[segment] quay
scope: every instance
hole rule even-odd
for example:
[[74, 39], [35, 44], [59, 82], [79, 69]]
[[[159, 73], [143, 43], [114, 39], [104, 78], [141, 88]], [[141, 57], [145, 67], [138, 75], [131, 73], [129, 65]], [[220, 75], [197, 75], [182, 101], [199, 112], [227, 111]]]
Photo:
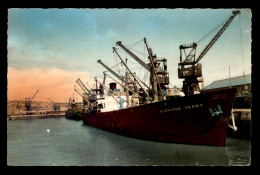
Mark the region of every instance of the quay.
[[252, 126], [251, 113], [251, 109], [233, 109], [232, 112], [234, 117], [236, 128], [237, 126], [237, 131], [233, 131], [231, 128], [228, 132], [228, 136], [230, 137], [237, 138], [251, 139], [252, 135]]
[[23, 120], [38, 119], [53, 118], [60, 118], [65, 117], [65, 111], [62, 111], [58, 113], [57, 112], [53, 113], [44, 113], [30, 114], [26, 114], [16, 115], [10, 116], [9, 120]]

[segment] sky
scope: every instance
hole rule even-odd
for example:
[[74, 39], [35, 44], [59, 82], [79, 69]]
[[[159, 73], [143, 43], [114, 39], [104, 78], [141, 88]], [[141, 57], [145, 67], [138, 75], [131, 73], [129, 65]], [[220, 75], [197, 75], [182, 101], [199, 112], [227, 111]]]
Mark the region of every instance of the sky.
[[[170, 87], [176, 86], [181, 88], [183, 79], [179, 79], [177, 72], [180, 55], [179, 46], [199, 41], [202, 37], [219, 24], [231, 16], [234, 9], [16, 9], [8, 9], [8, 36], [7, 47], [8, 51], [7, 96], [8, 100], [23, 100], [34, 95], [38, 88], [38, 93], [35, 97], [35, 101], [45, 101], [49, 98], [56, 102], [65, 102], [74, 95], [77, 102], [82, 100], [74, 91], [75, 82], [79, 77], [87, 87], [94, 88], [94, 77], [103, 80], [103, 73], [106, 69], [96, 62], [100, 59], [109, 67], [121, 74], [124, 67], [116, 66], [120, 61], [113, 51], [113, 47], [117, 48], [123, 59], [128, 59], [128, 64], [133, 66], [133, 70], [136, 74], [145, 76], [145, 71], [141, 71], [141, 66], [131, 57], [116, 45], [116, 41], [121, 41], [126, 46], [131, 46], [140, 53], [139, 58], [148, 63], [147, 54], [142, 40], [146, 38], [149, 45], [158, 58], [166, 58], [170, 80]], [[205, 86], [213, 82], [213, 81], [229, 77], [229, 65], [231, 77], [246, 74], [251, 74], [251, 29], [252, 13], [250, 9], [238, 9], [242, 13], [236, 17], [200, 62]], [[214, 36], [214, 33], [197, 46], [197, 57]]]

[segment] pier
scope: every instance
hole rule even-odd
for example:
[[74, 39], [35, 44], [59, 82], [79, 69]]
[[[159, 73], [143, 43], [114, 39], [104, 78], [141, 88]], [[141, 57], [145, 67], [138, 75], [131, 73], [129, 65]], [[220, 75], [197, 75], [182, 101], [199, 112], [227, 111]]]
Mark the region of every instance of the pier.
[[60, 118], [65, 117], [65, 111], [59, 111], [61, 112], [44, 113], [30, 114], [26, 114], [16, 115], [10, 116], [9, 120], [23, 120], [38, 119], [53, 118]]
[[252, 126], [251, 113], [251, 109], [233, 109], [232, 112], [234, 116], [235, 122], [236, 128], [237, 126], [237, 131], [233, 131], [231, 128], [228, 132], [228, 136], [230, 137], [239, 138], [250, 139], [252, 136]]

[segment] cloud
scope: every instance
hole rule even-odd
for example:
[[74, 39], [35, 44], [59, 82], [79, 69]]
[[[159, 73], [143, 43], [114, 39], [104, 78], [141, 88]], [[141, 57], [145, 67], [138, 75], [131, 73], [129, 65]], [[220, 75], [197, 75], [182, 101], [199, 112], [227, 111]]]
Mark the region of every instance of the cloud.
[[[96, 29], [96, 22], [94, 18], [83, 11], [72, 9], [63, 10], [55, 9], [10, 9], [8, 16], [8, 58], [9, 62], [22, 68], [27, 68], [32, 67], [32, 63], [37, 67], [57, 67], [61, 68], [67, 62], [73, 59], [79, 59], [92, 57], [91, 56], [88, 51], [93, 49], [94, 44], [93, 41], [97, 38]], [[66, 65], [64, 68], [65, 70], [71, 67]], [[53, 58], [58, 61], [52, 63]]]
[[47, 101], [47, 98], [49, 98], [56, 102], [63, 102], [68, 101], [69, 98], [73, 96], [74, 90], [74, 85], [76, 85], [76, 81], [79, 77], [83, 83], [89, 82], [87, 83], [91, 86], [94, 82], [94, 79], [90, 77], [90, 73], [86, 72], [74, 71], [70, 71], [62, 70], [57, 68], [41, 69], [35, 68], [23, 70], [19, 70], [11, 67], [9, 67], [7, 76], [8, 90], [7, 94], [8, 96], [8, 100], [24, 100], [24, 98], [32, 97], [38, 88], [39, 91], [35, 98], [36, 101]]
[[[59, 89], [67, 89], [60, 84], [62, 84], [72, 88], [67, 90], [66, 99], [73, 93], [73, 86], [77, 77], [90, 77], [90, 74], [84, 73], [86, 70], [98, 76], [102, 76], [103, 67], [98, 64], [96, 60], [100, 59], [110, 67], [115, 65], [114, 61], [116, 57], [112, 51], [112, 47], [115, 46], [116, 41], [121, 41], [125, 44], [132, 44], [146, 37], [154, 52], [160, 58], [165, 57], [168, 61], [168, 71], [170, 72], [171, 82], [174, 86], [177, 83], [182, 85], [182, 79], [178, 79], [176, 71], [179, 60], [179, 45], [185, 43], [196, 41], [224, 18], [228, 17], [231, 13], [230, 9], [215, 10], [207, 9], [203, 10], [199, 9], [189, 10], [178, 9], [174, 10], [166, 9], [158, 10], [142, 9], [137, 10], [117, 9], [12, 9], [8, 11], [8, 46], [9, 86], [8, 87], [11, 92], [9, 98], [31, 97], [37, 89], [41, 90], [37, 96], [39, 99], [45, 91], [40, 89], [43, 87], [49, 92], [42, 96], [46, 99], [55, 90], [56, 94], [55, 98], [63, 99], [61, 94], [58, 98]], [[232, 28], [239, 25], [234, 25], [234, 21], [229, 28], [201, 61], [203, 65], [203, 74], [206, 77], [214, 73], [217, 65], [221, 67], [231, 65], [240, 65], [233, 68], [231, 72], [236, 71], [236, 67], [241, 72], [241, 58], [240, 50], [239, 32], [232, 32]], [[251, 26], [249, 15], [247, 18], [241, 18], [241, 22], [243, 35], [243, 48], [245, 67], [251, 68], [251, 40], [250, 36]], [[220, 69], [219, 71], [224, 75], [228, 71]], [[19, 91], [18, 85], [23, 89]], [[78, 76], [81, 71], [84, 74]], [[67, 80], [72, 77], [75, 80]], [[143, 50], [143, 46], [139, 47]]]

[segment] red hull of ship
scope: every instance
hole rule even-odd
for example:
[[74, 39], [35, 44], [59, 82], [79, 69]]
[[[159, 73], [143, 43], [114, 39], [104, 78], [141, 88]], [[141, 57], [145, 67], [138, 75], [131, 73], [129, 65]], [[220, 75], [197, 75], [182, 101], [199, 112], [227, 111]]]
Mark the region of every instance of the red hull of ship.
[[[227, 89], [212, 92], [208, 92], [186, 97], [181, 97], [163, 101], [147, 104], [115, 111], [101, 113], [98, 111], [87, 113], [82, 113], [82, 119], [85, 124], [108, 131], [123, 135], [141, 139], [166, 142], [190, 144], [208, 145], [219, 146], [224, 146], [227, 134], [228, 125], [235, 96], [236, 89]], [[210, 108], [213, 110], [218, 109], [218, 105], [220, 106], [223, 113], [212, 115]]]

